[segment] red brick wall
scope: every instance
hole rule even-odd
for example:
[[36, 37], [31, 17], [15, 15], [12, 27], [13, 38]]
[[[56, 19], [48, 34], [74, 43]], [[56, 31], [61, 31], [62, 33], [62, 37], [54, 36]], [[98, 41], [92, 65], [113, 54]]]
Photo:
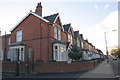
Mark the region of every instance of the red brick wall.
[[49, 37], [53, 37], [53, 33], [51, 33], [49, 32], [54, 30], [51, 28], [50, 30], [49, 27], [52, 27], [50, 25], [42, 20], [41, 20], [33, 15], [29, 15], [29, 17], [28, 17], [14, 30], [11, 34], [12, 42], [16, 42], [16, 34], [17, 30], [18, 30], [22, 29], [23, 31], [23, 41], [25, 42], [26, 46], [25, 51], [26, 49], [25, 53], [26, 51], [25, 56], [27, 60], [27, 51], [30, 46], [34, 51], [34, 59], [35, 61], [39, 59], [41, 59], [45, 61], [46, 63], [48, 60], [48, 54], [51, 53], [48, 49], [51, 48], [52, 50], [51, 46], [47, 45], [49, 44], [53, 44], [51, 43], [49, 43]]
[[41, 64], [43, 63], [39, 64], [41, 63], [35, 64], [35, 72], [38, 73], [51, 73], [64, 72], [70, 72], [83, 71], [91, 69], [95, 66], [94, 65], [91, 61], [91, 63], [87, 62], [83, 63], [69, 63], [71, 64], [65, 63], [47, 63], [43, 64], [45, 63]]
[[[51, 63], [53, 62], [45, 63], [35, 63], [34, 66], [34, 73], [50, 73], [65, 72], [70, 72], [83, 71], [88, 70], [93, 68], [99, 64], [100, 61], [101, 63], [101, 60], [99, 60], [99, 63], [96, 59], [95, 63], [92, 61], [85, 62], [71, 63], [59, 62]], [[16, 63], [14, 62], [3, 62], [2, 65], [2, 72], [15, 72], [16, 68]], [[20, 72], [26, 73], [27, 67], [26, 68], [26, 63], [21, 63], [19, 64]], [[32, 70], [32, 64], [30, 64], [29, 69], [31, 72]]]
[[[12, 43], [16, 42], [16, 33], [18, 30], [22, 30], [23, 32], [23, 40], [25, 43], [26, 44], [25, 49], [25, 60], [27, 60], [27, 56], [28, 56], [27, 52], [28, 48], [32, 48], [34, 52], [34, 61], [39, 60], [37, 59], [42, 60], [46, 61], [44, 62], [48, 62], [48, 61], [53, 59], [53, 46], [52, 48], [53, 44], [52, 43], [54, 39], [54, 26], [45, 22], [42, 20], [38, 18], [33, 15], [30, 14], [19, 26], [18, 24], [18, 27], [12, 31], [11, 35], [11, 39]], [[58, 18], [55, 23], [55, 24], [57, 27], [61, 27], [61, 36], [63, 37], [61, 37], [64, 42], [68, 42], [68, 38], [67, 40], [68, 36], [67, 33], [63, 32], [62, 27], [60, 21], [60, 19]], [[74, 44], [74, 40], [73, 38], [73, 42]]]

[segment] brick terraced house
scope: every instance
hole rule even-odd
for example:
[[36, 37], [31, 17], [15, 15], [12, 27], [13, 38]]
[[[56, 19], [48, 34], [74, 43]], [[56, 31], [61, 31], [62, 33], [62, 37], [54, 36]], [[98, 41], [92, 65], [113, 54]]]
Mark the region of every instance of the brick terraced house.
[[31, 60], [32, 56], [34, 57], [34, 61], [39, 60], [44, 60], [44, 62], [47, 62], [51, 60], [61, 61], [65, 61], [70, 62], [71, 60], [68, 56], [68, 52], [71, 46], [72, 45], [77, 44], [79, 48], [80, 47], [86, 50], [90, 50], [88, 48], [89, 43], [84, 40], [82, 40], [82, 34], [79, 34], [79, 31], [74, 32], [72, 27], [70, 23], [68, 24], [62, 25], [59, 13], [48, 16], [42, 17], [42, 6], [40, 1], [37, 6], [35, 12], [30, 11], [13, 29], [12, 28], [10, 38], [9, 51], [5, 54], [7, 54], [7, 59], [9, 59], [12, 61], [17, 60], [17, 56], [18, 54], [16, 54], [16, 49], [19, 49], [19, 59], [21, 61], [27, 61], [29, 57]]

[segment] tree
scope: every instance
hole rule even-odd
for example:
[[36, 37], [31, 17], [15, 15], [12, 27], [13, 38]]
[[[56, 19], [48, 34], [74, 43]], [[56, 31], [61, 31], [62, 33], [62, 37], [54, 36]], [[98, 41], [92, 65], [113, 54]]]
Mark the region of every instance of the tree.
[[74, 45], [69, 52], [68, 56], [73, 60], [80, 60], [80, 58], [81, 58], [83, 53], [81, 48], [80, 48], [76, 45]]
[[120, 59], [120, 50], [119, 50], [115, 52], [116, 56], [117, 54]]
[[112, 55], [118, 55], [116, 56], [120, 57], [120, 48], [116, 49], [112, 49], [111, 52]]

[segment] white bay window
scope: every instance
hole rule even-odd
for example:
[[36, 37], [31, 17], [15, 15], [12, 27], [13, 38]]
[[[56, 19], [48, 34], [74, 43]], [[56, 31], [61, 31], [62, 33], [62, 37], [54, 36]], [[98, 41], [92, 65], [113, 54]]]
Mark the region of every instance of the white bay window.
[[10, 47], [9, 50], [7, 57], [7, 59], [10, 59], [12, 61], [16, 61], [17, 59], [18, 54], [17, 53], [17, 49], [19, 49], [19, 59], [20, 61], [24, 61], [24, 57], [25, 53], [24, 55], [25, 47], [26, 46], [13, 46], [15, 47]]
[[54, 52], [54, 59], [58, 61], [66, 61], [67, 59], [67, 57], [66, 46], [61, 44], [54, 44], [53, 48]]

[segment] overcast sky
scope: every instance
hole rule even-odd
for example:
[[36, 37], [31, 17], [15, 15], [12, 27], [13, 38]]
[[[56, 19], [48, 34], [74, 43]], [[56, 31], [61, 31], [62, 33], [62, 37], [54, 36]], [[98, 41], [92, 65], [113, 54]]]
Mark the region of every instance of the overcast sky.
[[9, 32], [21, 19], [28, 14], [30, 10], [35, 11], [36, 6], [38, 2], [42, 2], [43, 10], [43, 16], [47, 16], [55, 13], [59, 13], [62, 24], [66, 24], [71, 23], [74, 30], [79, 30], [80, 34], [83, 34], [84, 39], [88, 39], [88, 41], [98, 48], [102, 50], [105, 54], [105, 41], [104, 32], [107, 32], [106, 37], [107, 35], [107, 40], [109, 49], [111, 49], [117, 47], [118, 42], [118, 38], [117, 31], [111, 32], [111, 30], [117, 30], [118, 28], [118, 2], [114, 0], [105, 0], [100, 2], [99, 0], [90, 0], [88, 3], [88, 0], [84, 0], [84, 2], [79, 0], [66, 0], [68, 1], [62, 0], [59, 1], [51, 0], [51, 2], [48, 0], [11, 0], [2, 0], [4, 1], [0, 1], [0, 9], [1, 13], [0, 18], [0, 29], [2, 32], [2, 34], [4, 34], [6, 30], [8, 34]]

